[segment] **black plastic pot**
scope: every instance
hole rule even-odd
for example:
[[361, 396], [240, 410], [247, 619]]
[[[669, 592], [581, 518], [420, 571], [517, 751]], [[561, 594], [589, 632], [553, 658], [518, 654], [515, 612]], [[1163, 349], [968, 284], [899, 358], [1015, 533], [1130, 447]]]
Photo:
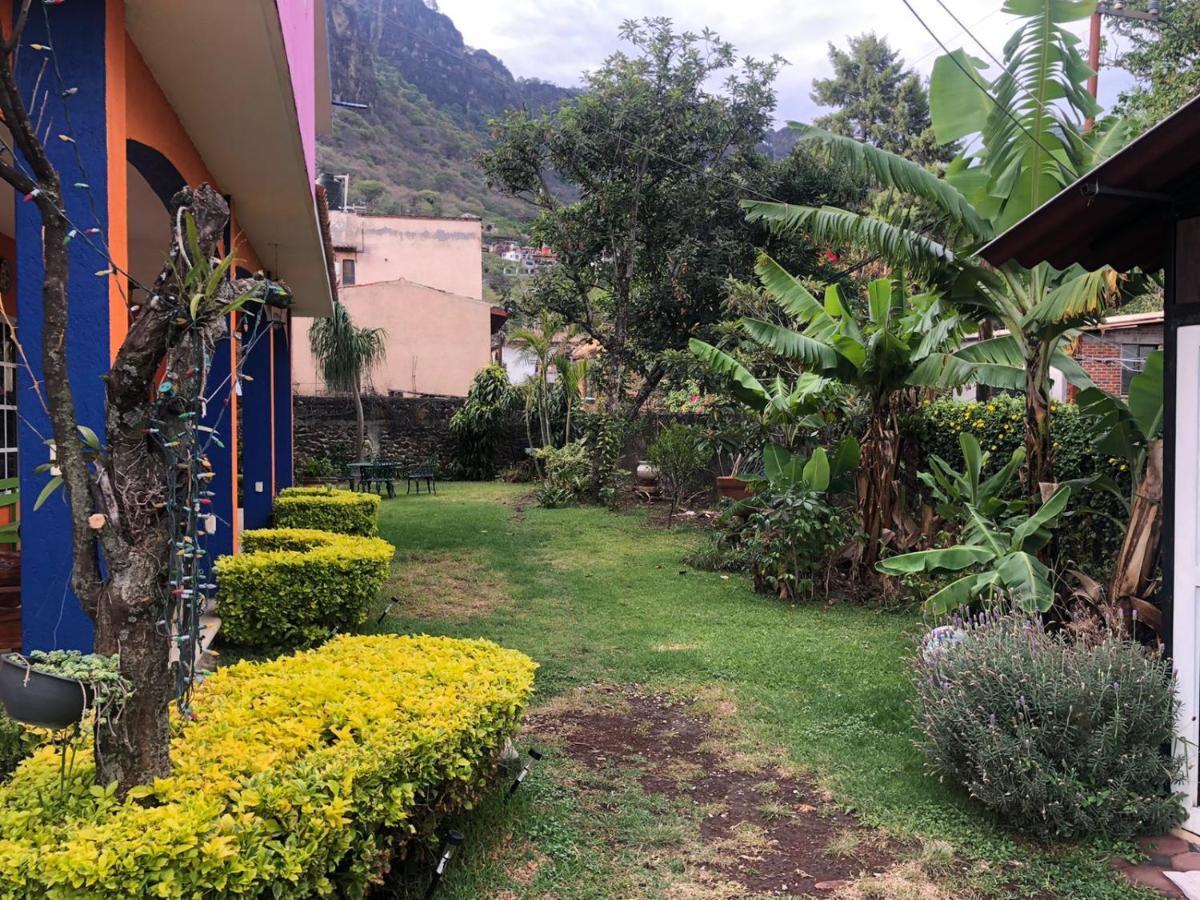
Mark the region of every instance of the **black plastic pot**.
[[23, 655], [11, 653], [0, 656], [0, 698], [10, 718], [28, 725], [60, 730], [80, 721], [85, 710], [94, 700], [94, 689], [81, 681], [32, 669]]

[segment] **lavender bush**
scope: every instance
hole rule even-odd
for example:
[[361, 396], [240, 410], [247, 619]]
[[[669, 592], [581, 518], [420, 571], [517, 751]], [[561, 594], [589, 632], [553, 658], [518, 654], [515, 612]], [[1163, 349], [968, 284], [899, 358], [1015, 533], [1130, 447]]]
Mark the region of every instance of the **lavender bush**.
[[934, 631], [924, 643], [916, 661], [919, 726], [931, 771], [962, 786], [1012, 828], [1044, 838], [1099, 836], [1126, 838], [1143, 831], [1161, 832], [1183, 821], [1182, 802], [1170, 787], [1180, 774], [1180, 762], [1165, 751], [1172, 739], [1178, 702], [1169, 662], [1140, 645], [1103, 631], [1068, 635], [1047, 633], [1036, 619], [997, 609]]

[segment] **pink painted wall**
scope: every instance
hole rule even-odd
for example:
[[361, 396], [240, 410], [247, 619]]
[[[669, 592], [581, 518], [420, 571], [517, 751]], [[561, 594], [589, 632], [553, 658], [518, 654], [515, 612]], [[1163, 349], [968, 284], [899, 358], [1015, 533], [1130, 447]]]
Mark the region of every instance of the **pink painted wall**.
[[[465, 396], [475, 373], [490, 362], [490, 305], [484, 301], [434, 289], [403, 280], [340, 288], [340, 298], [359, 327], [383, 327], [387, 333], [387, 357], [383, 364], [373, 371], [369, 385], [380, 393], [397, 392]], [[295, 394], [324, 393], [309, 346], [308, 331], [313, 319], [294, 319], [292, 353]]]
[[331, 215], [331, 229], [340, 278], [340, 261], [348, 256], [356, 260], [356, 281], [358, 285], [402, 279], [436, 289], [482, 300], [482, 223], [477, 219], [417, 217], [366, 216], [335, 211]]
[[316, 16], [324, 14], [324, 0], [276, 0], [296, 105], [303, 148], [310, 182], [315, 182], [316, 175], [315, 154], [316, 124]]

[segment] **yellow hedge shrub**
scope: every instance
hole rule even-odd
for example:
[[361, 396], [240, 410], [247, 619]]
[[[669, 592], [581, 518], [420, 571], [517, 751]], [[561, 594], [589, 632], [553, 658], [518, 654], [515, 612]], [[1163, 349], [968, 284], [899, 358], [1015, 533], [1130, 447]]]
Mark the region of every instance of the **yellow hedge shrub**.
[[237, 644], [262, 649], [293, 649], [318, 643], [335, 631], [351, 630], [362, 624], [389, 574], [394, 548], [386, 540], [307, 529], [260, 529], [242, 533], [242, 554], [219, 558], [215, 568], [219, 587], [218, 610], [222, 620], [222, 635]]
[[342, 490], [324, 486], [289, 487], [280, 492], [274, 502], [274, 525], [279, 528], [309, 528], [354, 535], [373, 536], [378, 533], [378, 519], [381, 501], [379, 496], [373, 493]]
[[535, 664], [524, 655], [487, 642], [431, 637], [343, 636], [317, 649], [263, 663], [244, 662], [221, 669], [195, 691], [196, 722], [177, 722], [171, 749], [174, 773], [120, 802], [111, 791], [94, 786], [90, 751], [81, 751], [65, 794], [59, 790], [59, 758], [48, 748], [22, 763], [10, 782], [0, 787], [0, 898], [181, 898], [362, 896], [373, 874], [399, 841], [429, 824], [433, 811], [471, 802], [487, 779], [505, 739], [515, 731], [533, 686]]

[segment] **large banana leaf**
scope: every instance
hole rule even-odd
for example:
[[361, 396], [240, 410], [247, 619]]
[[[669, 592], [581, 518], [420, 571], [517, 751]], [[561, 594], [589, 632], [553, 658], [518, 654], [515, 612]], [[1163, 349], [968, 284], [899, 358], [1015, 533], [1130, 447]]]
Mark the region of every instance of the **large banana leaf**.
[[1065, 510], [1072, 493], [1070, 486], [1062, 485], [1035, 512], [1015, 527], [1012, 533], [1010, 549], [1014, 551], [1036, 552], [1047, 544], [1051, 536], [1050, 530]]
[[818, 144], [826, 150], [834, 161], [846, 167], [856, 174], [870, 176], [879, 186], [897, 190], [909, 196], [920, 198], [934, 205], [953, 226], [964, 231], [971, 237], [983, 241], [993, 236], [990, 225], [981, 217], [963, 195], [945, 180], [919, 164], [898, 155], [862, 142], [807, 125], [790, 122], [789, 127], [800, 135], [800, 142]]
[[876, 565], [877, 570], [885, 574], [898, 575], [926, 572], [931, 573], [942, 573], [960, 571], [971, 566], [992, 561], [996, 558], [996, 554], [985, 547], [966, 545], [958, 545], [948, 548], [919, 551], [896, 555], [880, 560]]
[[788, 315], [799, 323], [811, 326], [825, 334], [832, 334], [836, 329], [836, 324], [829, 319], [822, 304], [814, 297], [802, 283], [784, 269], [768, 254], [762, 252], [756, 262], [756, 272], [765, 290]]
[[775, 353], [799, 364], [814, 368], [825, 374], [831, 374], [838, 377], [846, 377], [848, 369], [853, 371], [853, 366], [828, 344], [791, 329], [760, 320], [747, 318], [740, 321], [741, 327], [753, 339]]
[[1161, 435], [1164, 410], [1164, 355], [1162, 351], [1155, 351], [1147, 357], [1143, 371], [1132, 377], [1129, 392], [1128, 409], [1141, 431], [1144, 440], [1149, 441], [1156, 439]]
[[689, 349], [712, 371], [725, 379], [727, 389], [741, 403], [758, 413], [762, 413], [770, 403], [771, 397], [769, 393], [753, 374], [734, 358], [718, 348], [698, 339], [692, 338], [689, 342]]
[[1018, 551], [1009, 554], [1000, 559], [995, 570], [1001, 584], [1012, 599], [1023, 608], [1030, 612], [1039, 611], [1044, 612], [1050, 609], [1054, 601], [1054, 590], [1049, 569], [1035, 557], [1028, 553]]
[[1105, 297], [1111, 271], [1106, 267], [1094, 272], [1083, 272], [1067, 279], [1044, 295], [1025, 316], [1022, 324], [1024, 328], [1031, 331], [1047, 326], [1068, 326], [1072, 327], [1099, 320], [1105, 312]]

